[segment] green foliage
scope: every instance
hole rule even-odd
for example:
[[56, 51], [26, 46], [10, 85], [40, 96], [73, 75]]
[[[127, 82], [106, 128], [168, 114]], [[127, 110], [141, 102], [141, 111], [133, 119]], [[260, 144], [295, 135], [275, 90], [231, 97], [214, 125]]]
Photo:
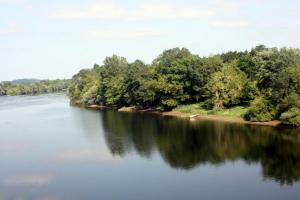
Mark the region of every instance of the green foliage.
[[212, 111], [211, 110], [207, 109], [204, 108], [203, 103], [198, 103], [196, 104], [191, 104], [183, 105], [179, 105], [176, 109], [175, 107], [174, 111], [185, 113], [196, 114], [208, 114]]
[[213, 106], [214, 110], [219, 110], [224, 108], [224, 106], [231, 106], [236, 105], [241, 102], [240, 101], [243, 96], [243, 93], [242, 93], [245, 88], [245, 83], [247, 83], [247, 78], [245, 74], [235, 67], [233, 63], [230, 63], [222, 68], [222, 70], [213, 74], [210, 81], [207, 86], [208, 89], [212, 100], [213, 100]]
[[[69, 91], [69, 95], [72, 103], [87, 105], [93, 104], [106, 105], [114, 107], [131, 106], [142, 108], [158, 107], [164, 110], [175, 109], [178, 105], [201, 104], [199, 108], [191, 108], [193, 113], [195, 109], [200, 113], [215, 113], [226, 116], [241, 116], [247, 111], [245, 118], [252, 121], [268, 121], [274, 119], [279, 119], [281, 115], [293, 108], [298, 108], [299, 98], [292, 95], [300, 95], [300, 49], [270, 48], [260, 45], [249, 51], [238, 52], [234, 51], [207, 57], [200, 57], [183, 48], [175, 48], [164, 51], [149, 65], [144, 64], [140, 59], [128, 64], [126, 58], [115, 55], [105, 58], [102, 65], [94, 65], [93, 69], [81, 71], [73, 77]], [[0, 86], [0, 94], [6, 93], [6, 89]], [[31, 93], [35, 92], [36, 88], [32, 87]], [[250, 110], [245, 108], [250, 105]], [[25, 89], [20, 87], [21, 92]], [[287, 102], [292, 105], [286, 106]]]
[[110, 57], [106, 57], [100, 70], [99, 76], [100, 82], [100, 103], [103, 104], [110, 105], [114, 105], [118, 106], [123, 104], [124, 102], [124, 92], [125, 94], [124, 85], [124, 73], [125, 69], [128, 65], [126, 58], [117, 56], [118, 55], [114, 55]]
[[141, 60], [137, 60], [132, 63], [129, 64], [125, 70], [124, 85], [125, 92], [124, 96], [124, 100], [126, 105], [136, 105], [140, 106], [145, 107], [149, 106], [151, 103], [151, 99], [156, 95], [152, 93], [154, 92], [149, 91], [150, 86], [148, 84], [150, 79], [152, 79], [152, 73], [151, 75], [150, 70]]
[[291, 91], [296, 93], [300, 94], [300, 64], [298, 65], [292, 66], [287, 69], [287, 73], [290, 79], [289, 82], [289, 87]]
[[95, 85], [91, 86], [88, 90], [87, 88], [87, 91], [82, 94], [82, 100], [83, 104], [88, 105], [92, 105], [96, 103], [97, 101], [98, 92], [99, 88], [97, 85]]
[[245, 73], [246, 73], [249, 79], [251, 80], [255, 80], [256, 79], [255, 75], [256, 76], [257, 71], [255, 62], [253, 56], [252, 56], [249, 54], [245, 54], [243, 55], [237, 59], [237, 67]]
[[96, 68], [89, 70], [82, 70], [77, 74], [73, 77], [70, 86], [68, 90], [68, 94], [72, 104], [80, 104], [89, 105], [97, 103], [98, 99], [99, 83], [99, 79], [96, 72]]
[[0, 96], [7, 95], [13, 96], [18, 95], [34, 95], [48, 93], [62, 92], [66, 91], [70, 84], [70, 80], [40, 80], [42, 81], [38, 81], [30, 83], [19, 83], [15, 84], [11, 82], [0, 83]]
[[[182, 103], [188, 101], [191, 97], [193, 93], [193, 82], [195, 78], [190, 75], [195, 70], [193, 70], [197, 62], [198, 57], [191, 54], [188, 50], [184, 48], [180, 49], [176, 48], [174, 49], [166, 50], [157, 58], [153, 61], [157, 82], [158, 95], [162, 97], [162, 101], [160, 103], [167, 106], [172, 105], [176, 106], [178, 102]], [[176, 92], [178, 92], [176, 96], [172, 95]], [[174, 89], [176, 91], [170, 91]]]
[[209, 110], [205, 104], [206, 103], [197, 103], [199, 104], [194, 104], [182, 105], [178, 106], [174, 111], [185, 113], [194, 114], [198, 114], [213, 115], [231, 117], [243, 117], [248, 110], [248, 107], [241, 106], [237, 106], [217, 111], [210, 109]]
[[213, 111], [212, 114], [220, 116], [231, 117], [235, 117], [240, 118], [244, 116], [248, 111], [249, 108], [244, 106], [235, 106], [230, 108], [219, 110], [221, 111]]
[[241, 52], [233, 51], [229, 51], [229, 52], [221, 54], [221, 57], [224, 62], [227, 63], [234, 61], [248, 54], [246, 53], [248, 52]]
[[254, 59], [257, 71], [256, 75], [257, 83], [258, 81], [258, 86], [266, 96], [275, 103], [280, 103], [281, 99], [289, 94], [291, 86], [290, 83], [290, 74], [288, 73], [288, 69], [293, 66], [296, 66], [300, 64], [300, 49], [291, 49], [283, 48], [278, 50], [277, 48], [272, 48], [270, 49], [265, 49], [261, 51], [255, 53]]
[[300, 109], [300, 95], [296, 93], [293, 93], [283, 99], [279, 107], [279, 112], [283, 112], [295, 107]]
[[148, 77], [144, 79], [141, 79], [139, 83], [140, 84], [138, 89], [136, 90], [135, 95], [136, 100], [136, 104], [132, 104], [132, 105], [136, 105], [141, 107], [146, 108], [159, 105], [158, 104], [157, 102], [156, 85], [156, 81]]
[[183, 90], [183, 86], [180, 84], [174, 81], [175, 82], [169, 82], [167, 76], [163, 75], [161, 75], [153, 82], [156, 95], [156, 99], [159, 103], [159, 105], [163, 107], [165, 110], [169, 110], [177, 106], [180, 102], [184, 101], [186, 97]]
[[197, 77], [198, 77], [196, 82], [194, 88], [197, 88], [196, 92], [198, 93], [198, 97], [196, 94], [196, 101], [201, 100], [205, 100], [207, 97], [207, 90], [206, 86], [207, 84], [211, 79], [212, 74], [221, 70], [224, 64], [220, 56], [209, 56], [211, 57], [203, 58], [200, 60], [201, 64], [199, 66], [193, 73], [195, 73]]
[[281, 114], [280, 119], [284, 125], [285, 124], [286, 124], [298, 126], [300, 125], [300, 109], [296, 107], [294, 107], [285, 112]]
[[282, 102], [280, 106], [280, 113], [281, 111], [280, 119], [283, 124], [288, 124], [300, 126], [300, 95], [295, 93], [292, 93], [292, 94], [286, 97]]
[[274, 117], [276, 113], [276, 111], [273, 105], [267, 100], [263, 97], [257, 97], [251, 104], [249, 108], [249, 109], [244, 116], [245, 119], [249, 121], [253, 121], [256, 122], [260, 121], [262, 122], [267, 121], [271, 121]]
[[[167, 99], [169, 95], [172, 102], [176, 102], [174, 100], [181, 104], [189, 102], [196, 102], [200, 100], [204, 95], [204, 87], [207, 83], [211, 74], [221, 69], [223, 64], [222, 59], [218, 56], [214, 56], [206, 58], [201, 58], [198, 56], [191, 54], [188, 50], [184, 48], [181, 49], [177, 48], [164, 51], [158, 58], [153, 61], [153, 65], [158, 83], [162, 85], [167, 83], [170, 88], [170, 84], [175, 85], [172, 87], [177, 87], [178, 92], [175, 96], [170, 96], [171, 93], [163, 95], [164, 97], [164, 103]], [[159, 77], [163, 75], [163, 79]], [[162, 80], [163, 82], [159, 82]]]
[[4, 86], [0, 85], [0, 96], [2, 96], [6, 95], [6, 90]]
[[124, 101], [125, 90], [124, 83], [124, 78], [122, 75], [118, 75], [116, 76], [111, 78], [109, 82], [106, 83], [106, 88], [107, 88], [105, 92], [105, 101], [107, 105], [111, 105], [122, 106]]
[[258, 96], [260, 95], [260, 92], [258, 88], [257, 89], [257, 85], [256, 81], [252, 81], [246, 80], [246, 82], [244, 86], [243, 92], [241, 93], [243, 93], [241, 101], [242, 103], [247, 104], [253, 100]]

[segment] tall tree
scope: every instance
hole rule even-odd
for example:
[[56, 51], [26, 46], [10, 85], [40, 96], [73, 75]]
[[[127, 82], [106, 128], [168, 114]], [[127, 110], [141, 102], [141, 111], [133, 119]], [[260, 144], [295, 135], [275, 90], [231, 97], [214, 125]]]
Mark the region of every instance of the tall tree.
[[222, 69], [222, 70], [213, 74], [210, 81], [207, 86], [213, 103], [213, 106], [214, 110], [219, 110], [224, 108], [224, 106], [230, 106], [238, 104], [243, 95], [243, 91], [245, 87], [245, 83], [247, 82], [247, 78], [245, 74], [237, 68], [236, 68], [234, 63], [229, 63], [231, 64], [226, 64]]
[[100, 85], [99, 95], [101, 104], [110, 104], [110, 105], [115, 103], [119, 105], [123, 104], [124, 96], [124, 89], [123, 85], [124, 77], [124, 71], [125, 69], [128, 65], [126, 58], [115, 55], [114, 55], [110, 57], [106, 57], [103, 63], [103, 65], [99, 73], [101, 82]]

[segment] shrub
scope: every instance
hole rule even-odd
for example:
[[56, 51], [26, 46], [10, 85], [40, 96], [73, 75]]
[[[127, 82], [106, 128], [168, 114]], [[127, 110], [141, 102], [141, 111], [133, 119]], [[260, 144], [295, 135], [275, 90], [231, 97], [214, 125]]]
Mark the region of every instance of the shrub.
[[257, 95], [258, 97], [259, 95], [259, 91], [257, 87], [257, 83], [254, 81], [247, 81], [245, 84], [245, 85], [242, 98], [241, 100], [243, 104], [244, 103], [249, 104], [249, 102], [253, 101]]
[[293, 93], [292, 93], [283, 100], [279, 107], [280, 113], [280, 119], [283, 124], [288, 124], [298, 126], [300, 125], [300, 98], [299, 94]]
[[169, 111], [178, 106], [178, 101], [174, 99], [165, 99], [167, 100], [162, 100], [161, 105], [162, 103], [162, 106], [165, 111]]
[[280, 119], [283, 124], [286, 124], [298, 126], [300, 125], [300, 109], [296, 107], [294, 107], [288, 110], [288, 111], [281, 114]]
[[85, 92], [82, 97], [82, 103], [85, 105], [91, 105], [96, 103], [99, 87], [96, 85], [94, 85]]
[[285, 112], [290, 109], [293, 108], [299, 108], [300, 110], [300, 95], [295, 93], [293, 93], [283, 99], [279, 107], [279, 112], [281, 113]]
[[207, 86], [208, 89], [214, 106], [213, 105], [215, 111], [220, 110], [221, 110], [226, 106], [228, 107], [239, 104], [241, 99], [243, 96], [243, 92], [245, 88], [245, 83], [247, 83], [247, 78], [246, 74], [241, 71], [237, 68], [236, 69], [235, 64], [234, 62], [224, 66], [221, 71], [215, 72], [212, 76]]
[[271, 121], [274, 117], [276, 113], [276, 111], [274, 107], [269, 101], [262, 97], [258, 97], [253, 102], [252, 101], [249, 109], [244, 116], [244, 119], [251, 121], [257, 122], [258, 121]]

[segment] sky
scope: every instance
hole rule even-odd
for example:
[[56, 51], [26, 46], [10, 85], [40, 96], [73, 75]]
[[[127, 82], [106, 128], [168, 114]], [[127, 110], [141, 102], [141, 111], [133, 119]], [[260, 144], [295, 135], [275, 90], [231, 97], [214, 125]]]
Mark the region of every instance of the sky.
[[166, 49], [177, 47], [186, 47], [193, 53], [202, 56], [206, 56], [231, 50], [246, 50], [260, 44], [264, 44], [269, 47], [291, 47], [296, 48], [300, 47], [300, 0], [170, 0], [53, 0], [49, 1], [31, 0], [0, 0], [0, 81], [22, 78], [36, 78], [45, 79], [70, 78], [82, 68], [91, 68], [95, 63], [101, 64], [105, 57], [115, 54], [126, 57], [130, 62], [139, 59], [149, 63]]

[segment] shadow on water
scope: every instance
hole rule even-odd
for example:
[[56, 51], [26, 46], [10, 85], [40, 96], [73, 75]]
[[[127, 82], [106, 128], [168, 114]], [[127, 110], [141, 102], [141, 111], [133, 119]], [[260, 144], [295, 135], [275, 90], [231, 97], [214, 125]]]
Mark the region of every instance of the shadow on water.
[[247, 164], [256, 163], [260, 163], [262, 167], [262, 176], [266, 179], [273, 180], [281, 184], [291, 185], [300, 180], [300, 139], [299, 130], [293, 129], [279, 129], [271, 127], [262, 127], [211, 121], [203, 121], [189, 122], [191, 121], [170, 117], [165, 117], [156, 115], [139, 113], [121, 113], [104, 109], [101, 113], [102, 124], [104, 129], [104, 136], [108, 147], [112, 154], [123, 156], [133, 151], [144, 157], [150, 157], [157, 150], [165, 162], [173, 168], [180, 169], [189, 170], [204, 164], [220, 165], [226, 161], [231, 161], [244, 160]]

